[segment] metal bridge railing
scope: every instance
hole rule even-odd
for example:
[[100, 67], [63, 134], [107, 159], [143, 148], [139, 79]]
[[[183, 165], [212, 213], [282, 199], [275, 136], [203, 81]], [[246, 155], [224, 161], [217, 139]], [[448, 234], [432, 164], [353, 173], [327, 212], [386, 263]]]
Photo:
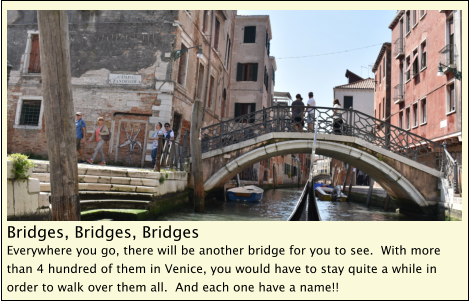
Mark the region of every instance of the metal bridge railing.
[[[334, 108], [326, 107], [313, 107], [311, 114], [318, 119], [318, 133], [325, 134], [336, 134], [356, 137], [392, 152], [437, 170], [443, 170], [443, 160], [444, 150], [442, 145], [363, 113], [352, 109], [341, 109], [339, 114], [334, 115]], [[201, 136], [202, 152], [207, 152], [251, 139], [266, 134], [274, 132], [302, 132], [309, 133], [314, 132], [313, 121], [307, 122], [301, 129], [296, 129], [292, 117], [292, 106], [274, 106], [247, 114], [219, 123], [201, 129]], [[334, 122], [340, 126], [335, 128]]]

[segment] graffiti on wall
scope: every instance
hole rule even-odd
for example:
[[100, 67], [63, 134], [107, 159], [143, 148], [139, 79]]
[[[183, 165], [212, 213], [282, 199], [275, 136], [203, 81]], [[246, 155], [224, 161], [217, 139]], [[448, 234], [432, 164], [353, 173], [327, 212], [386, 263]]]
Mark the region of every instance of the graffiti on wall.
[[[125, 140], [122, 144], [118, 146], [119, 149], [128, 146], [129, 148], [128, 155], [129, 153], [129, 164], [131, 164], [132, 160], [132, 155], [137, 151], [136, 148], [137, 146], [140, 150], [140, 154], [142, 154], [143, 150], [143, 145], [137, 138], [142, 128], [145, 124], [139, 123], [140, 125], [136, 133], [134, 135], [134, 124], [131, 124], [123, 123], [122, 125], [124, 129], [127, 140]], [[129, 124], [130, 124], [130, 133], [129, 130]], [[137, 124], [136, 127], [137, 129]]]

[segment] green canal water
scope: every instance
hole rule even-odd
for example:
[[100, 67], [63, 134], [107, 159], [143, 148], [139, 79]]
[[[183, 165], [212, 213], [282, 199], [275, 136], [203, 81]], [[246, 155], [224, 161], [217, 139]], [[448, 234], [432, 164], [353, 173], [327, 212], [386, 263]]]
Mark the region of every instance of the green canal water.
[[[162, 215], [153, 220], [160, 221], [274, 221], [286, 221], [289, 217], [298, 201], [303, 188], [287, 188], [285, 189], [267, 190], [264, 194], [262, 200], [254, 203], [238, 202], [212, 201], [206, 204], [204, 213], [194, 213], [190, 207]], [[352, 202], [339, 202], [319, 201], [318, 206], [322, 220], [325, 221], [390, 221], [415, 220], [404, 215], [393, 212], [385, 212], [380, 208]]]

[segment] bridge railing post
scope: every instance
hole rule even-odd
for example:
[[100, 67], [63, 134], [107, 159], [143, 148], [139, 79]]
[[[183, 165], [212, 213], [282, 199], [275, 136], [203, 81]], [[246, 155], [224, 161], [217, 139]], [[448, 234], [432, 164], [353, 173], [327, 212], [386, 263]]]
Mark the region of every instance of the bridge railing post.
[[347, 117], [348, 121], [346, 127], [346, 134], [350, 136], [354, 135], [353, 134], [352, 132], [353, 124], [353, 109], [351, 106], [348, 110], [348, 116], [350, 117]]
[[277, 115], [277, 124], [276, 128], [278, 132], [281, 131], [280, 126], [280, 110], [279, 103], [277, 103], [276, 111]]

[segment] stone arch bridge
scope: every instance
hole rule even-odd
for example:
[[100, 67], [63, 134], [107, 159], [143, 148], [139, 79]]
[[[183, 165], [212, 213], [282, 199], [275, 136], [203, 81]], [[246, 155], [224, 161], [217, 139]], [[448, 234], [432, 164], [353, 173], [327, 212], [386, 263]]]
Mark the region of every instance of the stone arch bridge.
[[[334, 158], [350, 164], [367, 173], [386, 190], [401, 209], [417, 212], [433, 213], [438, 202], [452, 199], [452, 190], [447, 184], [452, 181], [450, 172], [453, 161], [443, 146], [352, 109], [344, 110], [340, 113], [342, 124], [340, 128], [335, 128], [333, 122], [333, 108], [315, 107], [313, 112], [318, 124], [316, 154]], [[225, 183], [247, 167], [272, 157], [295, 153], [311, 153], [314, 141], [313, 124], [306, 123], [301, 133], [293, 128], [290, 114], [293, 108], [277, 106], [265, 109], [214, 125], [202, 129], [202, 149], [204, 188], [205, 192], [213, 192], [222, 188]]]

